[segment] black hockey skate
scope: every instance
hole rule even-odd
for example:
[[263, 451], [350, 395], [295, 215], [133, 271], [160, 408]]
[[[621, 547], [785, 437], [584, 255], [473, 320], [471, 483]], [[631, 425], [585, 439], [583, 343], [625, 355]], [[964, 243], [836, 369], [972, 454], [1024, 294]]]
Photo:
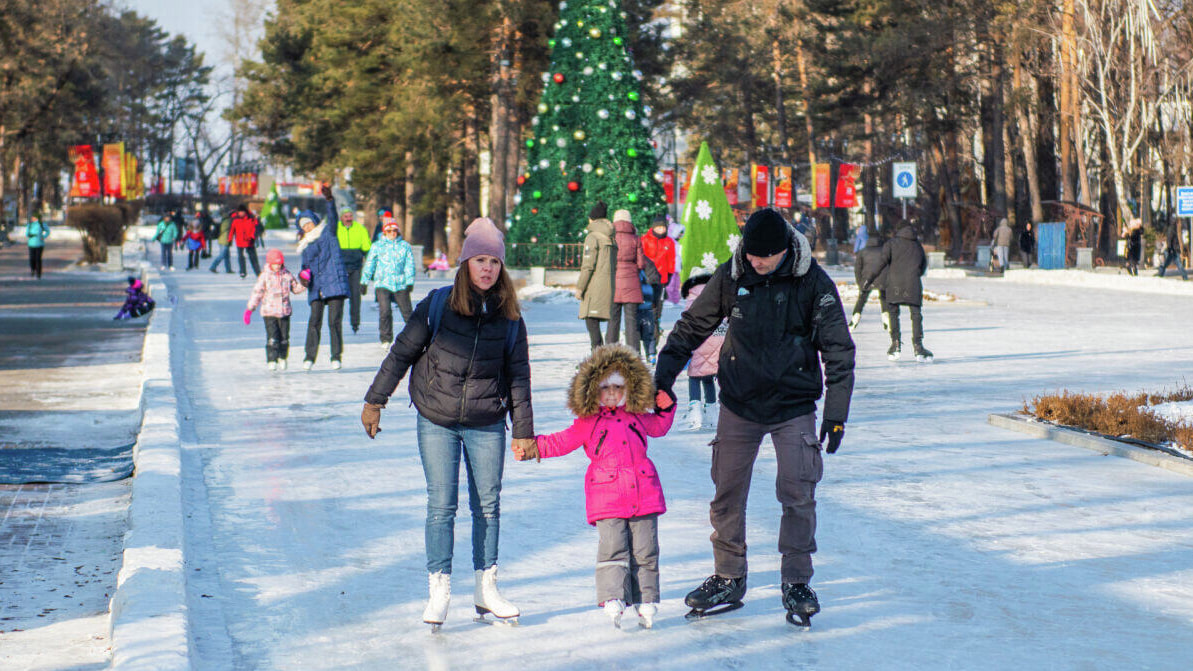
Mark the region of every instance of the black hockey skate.
[[746, 578], [725, 578], [714, 574], [705, 580], [702, 585], [688, 594], [685, 599], [685, 604], [693, 609], [684, 617], [690, 621], [696, 620], [737, 610], [743, 606], [742, 599], [746, 590]]
[[788, 622], [794, 625], [804, 627], [810, 627], [811, 617], [820, 611], [817, 596], [807, 583], [783, 583], [782, 588], [782, 600], [787, 613], [786, 618]]
[[889, 361], [898, 361], [901, 357], [901, 343], [897, 342], [892, 342], [888, 350], [887, 354]]
[[922, 346], [922, 344], [916, 343], [914, 346], [914, 352], [917, 361], [923, 363], [931, 363], [934, 359], [933, 353]]

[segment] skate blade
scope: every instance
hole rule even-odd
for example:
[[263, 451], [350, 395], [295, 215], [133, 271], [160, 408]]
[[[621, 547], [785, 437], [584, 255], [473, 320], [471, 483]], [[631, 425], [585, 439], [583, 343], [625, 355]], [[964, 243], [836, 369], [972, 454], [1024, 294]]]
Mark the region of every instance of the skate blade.
[[433, 634], [439, 633], [442, 627], [443, 623], [429, 622], [424, 622], [430, 626], [430, 632]]
[[702, 610], [694, 608], [685, 615], [685, 619], [689, 621], [696, 621], [737, 610], [744, 606], [744, 602], [731, 602], [731, 603], [720, 605], [710, 609]]
[[931, 363], [934, 361], [933, 357], [916, 356], [917, 362], [924, 363]]
[[786, 618], [789, 623], [798, 627], [806, 628], [810, 628], [811, 624], [811, 614], [799, 614], [792, 612], [788, 612]]
[[481, 624], [508, 626], [513, 627], [519, 624], [518, 615], [508, 617], [504, 618], [493, 615], [494, 619], [492, 620], [486, 618], [486, 615], [492, 615], [491, 611], [486, 610], [482, 611], [478, 606], [477, 614], [473, 619], [474, 622]]

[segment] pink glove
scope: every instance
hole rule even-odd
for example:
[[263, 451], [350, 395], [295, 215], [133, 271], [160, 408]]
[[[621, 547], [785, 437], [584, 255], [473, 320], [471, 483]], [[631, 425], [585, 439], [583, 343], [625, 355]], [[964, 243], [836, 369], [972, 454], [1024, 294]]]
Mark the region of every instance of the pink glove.
[[253, 310], [249, 309], [246, 309], [243, 315], [243, 321], [245, 325], [249, 325], [251, 321], [251, 317]]
[[309, 269], [303, 269], [299, 274], [299, 278], [306, 281], [310, 281], [311, 277], [311, 273]]

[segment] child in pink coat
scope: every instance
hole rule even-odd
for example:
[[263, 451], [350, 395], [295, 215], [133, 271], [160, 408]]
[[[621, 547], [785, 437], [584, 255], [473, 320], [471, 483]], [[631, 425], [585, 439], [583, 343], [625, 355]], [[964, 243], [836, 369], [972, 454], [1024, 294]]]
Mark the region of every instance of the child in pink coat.
[[578, 417], [569, 428], [553, 434], [536, 436], [536, 445], [530, 450], [513, 447], [518, 460], [563, 456], [582, 446], [591, 461], [585, 475], [586, 519], [599, 530], [596, 576], [597, 601], [618, 627], [626, 604], [636, 604], [641, 626], [651, 628], [659, 599], [658, 548], [658, 516], [666, 510], [661, 484], [655, 466], [647, 456], [647, 437], [661, 437], [669, 431], [674, 417], [674, 400], [665, 392], [656, 392], [647, 368], [636, 353], [621, 345], [599, 346], [581, 365], [571, 384], [567, 406]]
[[[718, 373], [720, 353], [727, 331], [727, 322], [723, 319], [712, 334], [693, 352], [687, 371], [689, 382], [689, 410], [685, 421], [690, 430], [715, 429], [717, 422], [717, 393], [715, 379]], [[694, 269], [691, 276], [682, 284], [682, 294], [686, 302], [685, 309], [690, 308], [701, 293], [711, 278], [712, 271], [704, 267]], [[701, 397], [703, 391], [703, 403]]]
[[266, 350], [268, 370], [286, 369], [289, 343], [289, 323], [292, 310], [290, 295], [303, 293], [307, 288], [284, 266], [284, 256], [280, 249], [270, 249], [266, 255], [267, 269], [258, 276], [242, 319], [247, 326], [250, 322], [252, 312], [259, 306], [264, 320], [267, 336]]

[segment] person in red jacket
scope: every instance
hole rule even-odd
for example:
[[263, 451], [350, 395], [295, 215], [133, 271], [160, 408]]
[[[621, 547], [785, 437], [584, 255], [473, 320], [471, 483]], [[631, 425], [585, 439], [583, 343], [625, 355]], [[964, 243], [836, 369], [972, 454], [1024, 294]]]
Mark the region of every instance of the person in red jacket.
[[240, 204], [231, 216], [231, 223], [229, 235], [229, 241], [234, 242], [237, 248], [240, 277], [246, 278], [245, 256], [247, 252], [255, 276], [260, 275], [259, 263], [255, 243], [257, 236], [257, 219], [251, 212], [246, 204]]
[[653, 263], [658, 275], [657, 285], [654, 277], [647, 273], [654, 291], [653, 300], [653, 306], [656, 335], [656, 341], [661, 333], [659, 325], [661, 319], [663, 303], [665, 296], [663, 289], [669, 281], [676, 268], [676, 262], [675, 241], [669, 237], [667, 231], [668, 225], [665, 217], [660, 216], [655, 219], [650, 230], [641, 237], [643, 254]]

